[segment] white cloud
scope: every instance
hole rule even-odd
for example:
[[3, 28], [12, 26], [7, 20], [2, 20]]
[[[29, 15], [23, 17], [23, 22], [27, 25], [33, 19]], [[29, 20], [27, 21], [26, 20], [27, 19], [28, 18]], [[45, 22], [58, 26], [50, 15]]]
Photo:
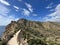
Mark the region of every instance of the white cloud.
[[56, 9], [52, 9], [49, 11], [54, 11]]
[[55, 9], [55, 12], [54, 12], [50, 14], [43, 19], [46, 21], [55, 21], [60, 22], [60, 4], [58, 4]]
[[14, 16], [10, 16], [4, 17], [5, 16], [0, 16], [0, 25], [6, 25], [10, 23], [11, 21], [15, 21], [19, 19], [20, 18], [15, 18]]
[[[27, 16], [29, 16], [32, 12], [33, 14], [33, 10], [32, 5], [28, 4], [30, 3], [25, 3], [25, 5], [26, 5], [28, 9], [23, 9], [23, 14]], [[35, 13], [34, 16], [36, 16]]]
[[19, 8], [20, 7], [14, 6], [13, 7], [18, 10]]
[[53, 3], [51, 3], [46, 7], [47, 9], [52, 8]]
[[27, 16], [31, 15], [30, 14], [30, 13], [27, 9], [23, 9], [22, 13]]
[[7, 16], [7, 12], [8, 14], [10, 10], [5, 6], [2, 4], [0, 4], [0, 15]]
[[10, 5], [8, 2], [4, 0], [0, 0], [0, 2], [6, 5]]
[[13, 6], [15, 9], [15, 11], [19, 11], [20, 8], [17, 6]]
[[25, 4], [30, 12], [33, 12], [33, 9], [31, 5], [27, 3], [25, 3]]
[[19, 12], [17, 11], [20, 11], [16, 9], [15, 11]]
[[37, 14], [33, 14], [33, 16], [37, 16]]
[[10, 9], [9, 9], [5, 6], [2, 4], [0, 4], [0, 25], [5, 25], [9, 24], [12, 20], [17, 20], [19, 18], [15, 18], [15, 16], [8, 15], [8, 14], [10, 11]]

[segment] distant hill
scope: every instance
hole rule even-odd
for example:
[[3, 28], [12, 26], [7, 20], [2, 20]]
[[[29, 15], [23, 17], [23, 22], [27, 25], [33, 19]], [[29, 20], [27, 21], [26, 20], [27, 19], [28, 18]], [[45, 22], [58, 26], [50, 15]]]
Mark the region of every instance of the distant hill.
[[[22, 30], [18, 35], [17, 40], [20, 44], [21, 42], [20, 41], [24, 39], [24, 40], [27, 39], [28, 40], [28, 44], [31, 45], [60, 45], [60, 23], [56, 22], [42, 22], [32, 21], [24, 19], [21, 19], [16, 22], [17, 21], [11, 21], [11, 23], [6, 26], [6, 29], [3, 35], [2, 39], [6, 41], [6, 42], [10, 40], [10, 39], [14, 37], [12, 36], [16, 34], [14, 33], [16, 33], [20, 30]], [[24, 42], [24, 41], [23, 40], [23, 42]]]
[[0, 26], [0, 38], [1, 36], [5, 30], [5, 26]]

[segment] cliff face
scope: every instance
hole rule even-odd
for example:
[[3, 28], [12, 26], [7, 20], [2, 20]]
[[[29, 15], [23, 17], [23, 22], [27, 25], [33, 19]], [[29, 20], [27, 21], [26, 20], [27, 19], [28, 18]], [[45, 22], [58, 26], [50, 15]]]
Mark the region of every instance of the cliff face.
[[[53, 45], [57, 45], [60, 44], [60, 24], [57, 24], [56, 22], [35, 22], [35, 21], [30, 21], [25, 19], [20, 19], [20, 20], [18, 20], [17, 22], [13, 21], [10, 24], [6, 26], [6, 31], [4, 33], [2, 37], [3, 40], [8, 41], [11, 40], [11, 38], [13, 38], [14, 36], [13, 36], [15, 33], [17, 33], [17, 31], [19, 31], [21, 28], [22, 32], [18, 34], [17, 41], [20, 42], [20, 37], [22, 37], [24, 40], [27, 39], [27, 41], [29, 45], [33, 45], [34, 43], [35, 45], [52, 45], [53, 44]], [[22, 33], [22, 34], [21, 34]], [[21, 36], [20, 36], [21, 35]]]

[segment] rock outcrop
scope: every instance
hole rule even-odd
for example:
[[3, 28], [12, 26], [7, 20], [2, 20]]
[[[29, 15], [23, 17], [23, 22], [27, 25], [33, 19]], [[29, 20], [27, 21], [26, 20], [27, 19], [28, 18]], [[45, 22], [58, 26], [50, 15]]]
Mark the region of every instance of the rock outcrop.
[[11, 21], [11, 23], [10, 24], [6, 26], [6, 31], [3, 33], [2, 40], [8, 41], [9, 39], [13, 37], [15, 29], [18, 25], [15, 21]]

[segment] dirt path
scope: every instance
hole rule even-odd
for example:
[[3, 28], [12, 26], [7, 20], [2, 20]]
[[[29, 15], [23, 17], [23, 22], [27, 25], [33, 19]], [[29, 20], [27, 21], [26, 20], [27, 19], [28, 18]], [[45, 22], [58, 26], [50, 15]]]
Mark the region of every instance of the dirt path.
[[18, 45], [17, 38], [17, 37], [21, 30], [20, 30], [14, 35], [13, 39], [12, 37], [10, 41], [8, 41], [8, 44], [6, 45]]

